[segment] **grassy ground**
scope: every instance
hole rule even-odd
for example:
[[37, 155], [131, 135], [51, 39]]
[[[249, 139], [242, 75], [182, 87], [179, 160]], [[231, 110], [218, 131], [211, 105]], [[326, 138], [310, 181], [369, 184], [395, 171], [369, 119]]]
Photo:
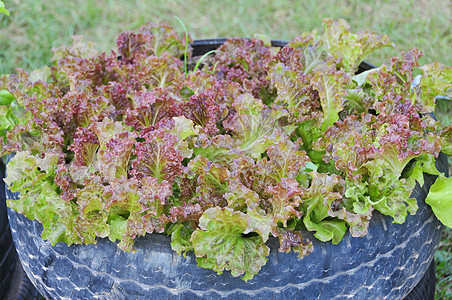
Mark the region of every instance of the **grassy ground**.
[[11, 17], [0, 17], [0, 73], [10, 73], [17, 67], [33, 69], [48, 63], [51, 56], [51, 47], [70, 43], [72, 34], [83, 34], [88, 40], [95, 41], [102, 50], [110, 49], [114, 44], [115, 38], [121, 31], [135, 29], [148, 20], [168, 22], [175, 26], [180, 26], [173, 16], [178, 16], [184, 21], [194, 38], [203, 38], [233, 36], [250, 36], [257, 32], [264, 33], [275, 39], [289, 40], [302, 32], [311, 30], [320, 26], [322, 17], [344, 18], [357, 30], [369, 29], [388, 34], [397, 45], [395, 49], [386, 49], [369, 58], [374, 64], [380, 64], [401, 51], [417, 47], [425, 52], [425, 62], [430, 62], [436, 59], [451, 66], [452, 62], [450, 51], [452, 43], [452, 35], [450, 23], [452, 19], [452, 6], [450, 0], [436, 0], [433, 6], [429, 0], [385, 1], [381, 0], [317, 1], [313, 0], [297, 1], [262, 0], [229, 0], [223, 1], [201, 0], [196, 1], [184, 0], [123, 1], [109, 0], [90, 1], [86, 0], [58, 1], [48, 0], [5, 0], [5, 4], [11, 12]]
[[[11, 13], [10, 17], [0, 16], [0, 74], [13, 72], [18, 67], [30, 70], [48, 64], [51, 57], [51, 48], [63, 44], [70, 44], [72, 35], [84, 35], [87, 41], [95, 41], [99, 49], [106, 51], [115, 46], [115, 38], [121, 31], [136, 29], [147, 21], [166, 21], [177, 28], [181, 28], [174, 16], [181, 17], [194, 39], [233, 36], [251, 36], [255, 33], [265, 33], [273, 39], [289, 40], [303, 32], [311, 30], [320, 26], [322, 18], [343, 18], [349, 22], [354, 30], [372, 30], [389, 35], [396, 45], [394, 49], [387, 48], [365, 59], [377, 65], [386, 62], [401, 51], [417, 47], [424, 51], [425, 55], [421, 63], [428, 63], [436, 60], [452, 66], [452, 56], [449, 51], [452, 47], [452, 3], [448, 0], [437, 0], [433, 2], [426, 0], [402, 0], [398, 1], [378, 0], [321, 1], [311, 0], [298, 1], [262, 0], [219, 0], [174, 0], [132, 1], [100, 0], [96, 1], [82, 0], [63, 1], [43, 0], [3, 0]], [[438, 299], [452, 299], [452, 230], [446, 230], [436, 258], [438, 269]]]
[[443, 232], [443, 236], [438, 249], [435, 256], [436, 264], [436, 276], [437, 278], [435, 299], [452, 299], [452, 230], [449, 228]]

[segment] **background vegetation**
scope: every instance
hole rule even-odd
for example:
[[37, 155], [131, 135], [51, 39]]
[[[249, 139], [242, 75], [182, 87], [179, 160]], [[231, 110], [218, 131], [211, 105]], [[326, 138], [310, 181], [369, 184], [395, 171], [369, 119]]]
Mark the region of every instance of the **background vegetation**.
[[[84, 35], [86, 40], [95, 42], [99, 50], [108, 51], [114, 49], [116, 36], [122, 31], [136, 29], [148, 21], [169, 23], [176, 28], [181, 28], [174, 16], [181, 18], [194, 39], [236, 36], [248, 37], [256, 33], [263, 33], [274, 39], [289, 40], [303, 32], [320, 27], [322, 18], [343, 18], [351, 24], [353, 31], [370, 30], [387, 34], [396, 44], [395, 49], [387, 48], [365, 59], [377, 65], [387, 62], [401, 51], [416, 47], [424, 51], [425, 56], [420, 64], [428, 63], [437, 60], [445, 64], [452, 65], [452, 2], [448, 0], [401, 0], [397, 1], [379, 0], [353, 0], [325, 1], [307, 0], [301, 1], [261, 0], [155, 0], [151, 1], [83, 0], [62, 1], [46, 0], [4, 0], [6, 8], [12, 13], [9, 17], [0, 15], [0, 74], [12, 73], [18, 67], [29, 71], [48, 64], [52, 55], [51, 48], [64, 44], [71, 44], [71, 35]], [[437, 271], [437, 299], [452, 299], [452, 230], [446, 229], [436, 255]], [[444, 112], [452, 114], [452, 109], [445, 107]]]

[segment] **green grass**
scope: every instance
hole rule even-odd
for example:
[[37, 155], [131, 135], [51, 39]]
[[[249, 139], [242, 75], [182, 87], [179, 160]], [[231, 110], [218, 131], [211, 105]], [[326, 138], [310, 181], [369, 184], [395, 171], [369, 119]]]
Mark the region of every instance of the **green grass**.
[[[436, 266], [436, 277], [437, 281], [436, 288], [436, 299], [452, 299], [452, 228], [445, 228], [442, 238], [435, 256]], [[452, 124], [452, 105], [451, 101], [441, 100], [437, 102], [437, 111], [436, 115], [439, 121], [446, 125]], [[448, 157], [449, 163], [449, 175], [452, 175], [452, 156]]]
[[122, 1], [105, 0], [93, 1], [83, 0], [63, 1], [43, 0], [39, 1], [25, 0], [6, 0], [5, 4], [11, 13], [10, 17], [0, 16], [0, 73], [10, 73], [18, 67], [30, 70], [48, 63], [51, 57], [51, 48], [71, 42], [71, 35], [81, 34], [91, 41], [95, 41], [100, 49], [106, 51], [114, 46], [116, 37], [121, 31], [136, 29], [150, 19], [155, 22], [165, 21], [180, 29], [180, 25], [173, 16], [181, 17], [194, 39], [233, 36], [249, 37], [257, 32], [266, 34], [275, 39], [289, 40], [303, 32], [311, 30], [320, 26], [322, 17], [343, 18], [349, 22], [354, 30], [374, 30], [381, 33], [387, 33], [396, 44], [396, 48], [382, 50], [367, 59], [376, 64], [381, 64], [401, 51], [417, 47], [425, 52], [424, 62], [438, 60], [446, 64], [452, 64], [452, 57], [450, 53], [452, 42], [452, 35], [450, 23], [452, 18], [452, 6], [450, 0], [437, 0], [433, 6], [428, 0], [384, 1], [380, 0], [372, 1], [353, 0], [345, 1], [318, 1], [236, 0], [216, 1], [208, 0], [190, 1], [186, 0]]
[[[12, 73], [17, 68], [31, 70], [48, 64], [52, 55], [51, 48], [64, 44], [71, 44], [71, 35], [84, 35], [86, 40], [95, 42], [98, 48], [104, 51], [114, 48], [116, 36], [124, 30], [135, 30], [148, 21], [167, 22], [182, 32], [182, 28], [174, 16], [181, 18], [194, 39], [235, 36], [248, 37], [256, 33], [263, 33], [274, 39], [289, 40], [303, 32], [310, 31], [321, 26], [321, 18], [343, 18], [351, 24], [353, 30], [369, 30], [387, 34], [396, 44], [395, 48], [386, 48], [365, 59], [377, 65], [387, 62], [401, 51], [416, 47], [424, 51], [425, 56], [420, 64], [428, 63], [437, 60], [445, 64], [452, 65], [452, 2], [448, 0], [437, 0], [433, 2], [426, 0], [402, 0], [398, 1], [380, 0], [319, 1], [313, 0], [298, 1], [262, 0], [225, 0], [221, 1], [209, 0], [174, 0], [132, 1], [100, 0], [96, 1], [82, 0], [65, 1], [43, 0], [4, 0], [6, 6], [12, 14], [8, 17], [0, 15], [0, 74]], [[452, 260], [451, 256], [452, 240], [452, 229], [446, 229], [436, 257], [438, 283], [437, 299], [452, 299]]]
[[446, 228], [443, 233], [442, 239], [440, 243], [437, 251], [435, 256], [436, 266], [436, 281], [437, 279], [436, 288], [436, 294], [435, 299], [452, 299], [452, 228]]

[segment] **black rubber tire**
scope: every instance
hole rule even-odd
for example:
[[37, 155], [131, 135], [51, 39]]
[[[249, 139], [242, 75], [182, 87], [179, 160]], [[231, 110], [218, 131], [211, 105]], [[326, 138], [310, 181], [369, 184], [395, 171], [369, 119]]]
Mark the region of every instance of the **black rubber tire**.
[[[5, 296], [8, 291], [8, 287], [12, 277], [13, 277], [16, 260], [16, 256], [17, 257], [10, 233], [9, 225], [7, 225], [1, 232], [2, 237], [0, 239], [0, 299], [4, 299]], [[6, 208], [4, 211], [6, 215]]]
[[419, 282], [413, 289], [403, 300], [434, 300], [435, 292], [436, 276], [436, 272], [435, 274], [436, 268], [435, 263], [433, 260], [432, 262]]
[[[314, 242], [315, 251], [301, 261], [294, 253], [279, 253], [277, 239], [269, 240], [268, 245], [271, 249], [269, 260], [254, 279], [246, 283], [239, 278], [231, 277], [228, 271], [218, 276], [213, 271], [196, 267], [195, 257], [190, 253], [185, 259], [171, 250], [168, 237], [156, 233], [136, 240], [137, 253], [124, 253], [115, 244], [102, 238], [96, 245], [74, 245], [69, 247], [61, 242], [54, 246], [39, 238], [43, 228], [40, 223], [28, 219], [8, 208], [13, 237], [24, 269], [41, 294], [47, 298], [62, 299], [252, 299], [403, 299], [418, 283], [430, 265], [439, 242], [443, 226], [434, 216], [429, 206], [423, 203], [427, 193], [436, 176], [426, 176], [423, 188], [416, 187], [412, 195], [418, 199], [419, 209], [415, 216], [408, 216], [404, 225], [392, 223], [392, 218], [375, 213], [370, 224], [369, 235], [362, 238], [353, 238], [347, 233], [342, 242], [337, 245], [319, 242], [309, 232], [303, 233]], [[439, 170], [444, 171], [447, 167], [446, 157], [442, 154], [437, 162]], [[15, 198], [19, 195], [8, 192], [8, 198]]]
[[[5, 185], [1, 183], [0, 190], [3, 201], [0, 201], [0, 298], [3, 300], [8, 290], [8, 286], [13, 276], [16, 259], [17, 255], [12, 240], [11, 232], [9, 226], [8, 218], [6, 208], [6, 204], [4, 200], [5, 190]], [[5, 170], [3, 162], [0, 161], [0, 175], [2, 179], [5, 175]]]
[[43, 299], [39, 293], [33, 285], [27, 276], [23, 269], [19, 259], [17, 258], [15, 265], [14, 272], [11, 280], [8, 286], [8, 289], [3, 299], [8, 300], [38, 300]]

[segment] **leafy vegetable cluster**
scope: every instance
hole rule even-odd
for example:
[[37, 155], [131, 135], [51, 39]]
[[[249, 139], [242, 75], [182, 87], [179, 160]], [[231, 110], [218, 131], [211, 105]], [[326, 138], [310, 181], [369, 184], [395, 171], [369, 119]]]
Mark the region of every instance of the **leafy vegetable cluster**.
[[6, 9], [4, 4], [3, 1], [0, 0], [0, 13], [2, 13], [6, 15], [7, 16], [9, 16], [9, 11]]
[[[340, 242], [348, 228], [353, 236], [365, 236], [374, 210], [390, 216], [398, 223], [417, 211], [417, 202], [409, 196], [417, 182], [423, 185], [423, 172], [440, 175], [442, 185], [447, 185], [447, 179], [437, 171], [434, 162], [440, 151], [452, 154], [452, 127], [443, 126], [433, 118], [436, 95], [451, 96], [452, 68], [436, 63], [419, 68], [418, 60], [422, 53], [415, 49], [404, 53], [387, 65], [355, 75], [361, 61], [374, 50], [391, 45], [388, 37], [369, 32], [351, 33], [345, 21], [325, 20], [323, 33], [313, 32], [299, 36], [280, 49], [272, 47], [267, 39], [229, 39], [202, 70], [186, 71], [180, 57], [191, 56], [187, 41], [166, 25], [147, 24], [136, 32], [125, 32], [118, 37], [116, 53], [98, 53], [93, 46], [76, 36], [73, 46], [55, 49], [53, 66], [29, 73], [18, 69], [17, 74], [0, 77], [0, 122], [2, 154], [15, 153], [8, 166], [6, 182], [13, 192], [20, 192], [20, 200], [8, 200], [8, 206], [44, 225], [42, 237], [53, 243], [95, 243], [98, 237], [118, 241], [120, 249], [132, 251], [134, 238], [153, 232], [171, 235], [173, 249], [179, 253], [194, 251], [200, 266], [222, 272], [226, 269], [248, 281], [266, 264], [269, 249], [265, 243], [271, 236], [279, 238], [281, 252], [295, 251], [302, 258], [312, 251], [312, 243], [302, 237], [301, 229], [307, 229], [322, 241]], [[450, 215], [440, 213], [452, 206], [443, 202], [437, 215], [451, 227]], [[434, 206], [443, 189], [439, 186], [429, 201]]]

